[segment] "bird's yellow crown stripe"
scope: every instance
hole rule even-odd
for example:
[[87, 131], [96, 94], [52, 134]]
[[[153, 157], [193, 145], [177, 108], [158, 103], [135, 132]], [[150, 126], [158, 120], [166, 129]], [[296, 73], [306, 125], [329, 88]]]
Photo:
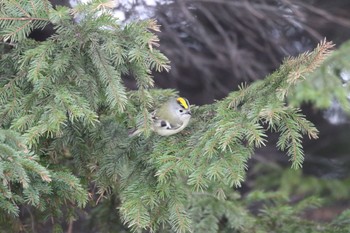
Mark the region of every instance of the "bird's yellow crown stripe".
[[181, 97], [179, 97], [178, 99], [177, 97], [177, 101], [184, 109], [188, 109], [189, 108], [188, 103], [189, 102], [185, 101], [187, 100]]

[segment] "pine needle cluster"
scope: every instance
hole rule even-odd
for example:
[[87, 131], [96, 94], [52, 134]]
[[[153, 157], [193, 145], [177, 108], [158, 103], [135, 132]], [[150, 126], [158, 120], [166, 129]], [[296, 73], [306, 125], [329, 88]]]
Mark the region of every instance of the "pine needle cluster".
[[[121, 219], [130, 229], [169, 232], [217, 232], [223, 218], [227, 220], [226, 228], [243, 232], [253, 227], [255, 220], [244, 205], [239, 203], [240, 196], [232, 189], [240, 186], [245, 179], [247, 163], [256, 148], [266, 145], [268, 131], [276, 132], [279, 136], [277, 147], [288, 154], [293, 168], [301, 168], [304, 157], [301, 141], [305, 134], [310, 138], [317, 138], [318, 131], [298, 109], [287, 102], [288, 93], [308, 75], [315, 70], [328, 55], [333, 45], [325, 40], [313, 51], [286, 60], [276, 72], [250, 86], [241, 84], [239, 91], [233, 92], [226, 98], [211, 105], [193, 108], [193, 119], [190, 126], [184, 131], [171, 137], [161, 137], [150, 132], [148, 122], [150, 110], [170, 96], [177, 95], [173, 90], [153, 90], [152, 71], [169, 71], [169, 60], [157, 49], [158, 39], [154, 32], [159, 31], [159, 27], [154, 20], [138, 21], [123, 25], [113, 17], [107, 1], [96, 0], [89, 4], [80, 4], [73, 9], [62, 7], [53, 8], [47, 0], [14, 1], [6, 0], [0, 3], [0, 36], [2, 47], [0, 66], [0, 121], [2, 128], [0, 132], [0, 211], [6, 216], [18, 216], [19, 206], [24, 205], [34, 208], [48, 219], [60, 219], [65, 213], [67, 218], [74, 219], [75, 208], [84, 206], [88, 203], [94, 207], [115, 199]], [[26, 37], [34, 29], [41, 29], [50, 23], [54, 25], [55, 34], [42, 43]], [[139, 120], [145, 121], [145, 134], [139, 137], [128, 137], [129, 128], [135, 126]], [[126, 90], [122, 77], [135, 78], [138, 91]], [[60, 211], [63, 207], [70, 211]]]

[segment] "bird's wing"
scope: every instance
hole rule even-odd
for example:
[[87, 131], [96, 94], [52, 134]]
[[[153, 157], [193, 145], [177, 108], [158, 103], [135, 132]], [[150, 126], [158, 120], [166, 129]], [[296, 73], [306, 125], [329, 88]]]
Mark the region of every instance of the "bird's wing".
[[152, 115], [152, 119], [154, 123], [155, 126], [161, 128], [167, 129], [169, 130], [173, 130], [177, 129], [182, 126], [182, 123], [178, 124], [172, 124], [169, 122], [165, 120], [159, 119], [156, 115]]

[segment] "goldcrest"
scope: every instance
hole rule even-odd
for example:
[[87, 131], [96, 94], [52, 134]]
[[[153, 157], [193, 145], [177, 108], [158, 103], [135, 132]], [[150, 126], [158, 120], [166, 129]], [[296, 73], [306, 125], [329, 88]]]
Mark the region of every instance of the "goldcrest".
[[[180, 97], [176, 98], [171, 98], [166, 102], [158, 109], [154, 111], [151, 115], [152, 124], [151, 129], [158, 134], [162, 136], [169, 136], [177, 133], [183, 130], [188, 124], [191, 118], [191, 114], [189, 102], [186, 98]], [[141, 130], [137, 130], [130, 135], [132, 136], [141, 134]]]

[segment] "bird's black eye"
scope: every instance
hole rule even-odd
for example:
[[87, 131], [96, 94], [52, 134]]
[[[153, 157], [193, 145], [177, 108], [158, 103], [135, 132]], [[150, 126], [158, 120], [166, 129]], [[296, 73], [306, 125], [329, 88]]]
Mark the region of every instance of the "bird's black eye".
[[182, 113], [183, 111], [184, 110], [180, 109], [179, 112]]

